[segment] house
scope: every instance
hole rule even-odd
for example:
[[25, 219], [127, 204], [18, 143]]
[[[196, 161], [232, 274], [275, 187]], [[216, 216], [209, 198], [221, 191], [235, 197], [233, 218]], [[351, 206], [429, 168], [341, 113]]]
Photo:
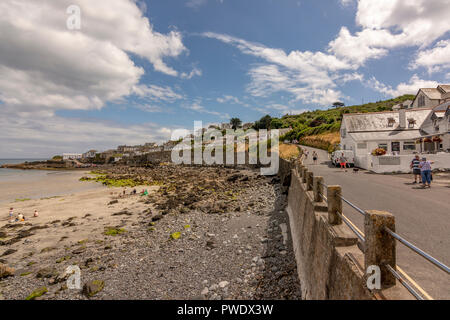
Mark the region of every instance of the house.
[[[355, 165], [361, 168], [367, 169], [377, 173], [396, 172], [402, 172], [406, 173], [410, 171], [410, 164], [413, 154], [421, 153], [434, 163], [433, 168], [450, 170], [450, 154], [443, 151], [450, 152], [450, 134], [449, 129], [450, 113], [450, 101], [432, 108], [419, 108], [401, 109], [397, 111], [353, 114], [344, 114], [340, 130], [341, 142], [341, 150], [353, 150], [355, 155]], [[373, 152], [377, 149], [385, 149], [385, 155], [374, 155]]]
[[97, 151], [95, 150], [90, 150], [85, 153], [83, 153], [82, 158], [84, 159], [91, 158], [95, 158], [95, 157], [97, 153]]
[[245, 123], [242, 125], [242, 129], [245, 130], [251, 129], [253, 127], [254, 123]]
[[434, 108], [433, 109], [425, 120], [421, 127], [420, 151], [424, 152], [430, 152], [445, 151], [450, 152], [450, 100]]
[[344, 150], [353, 150], [355, 153], [355, 157], [369, 154], [375, 149], [379, 148], [383, 149], [389, 154], [411, 154], [416, 151], [416, 139], [421, 137], [420, 128], [425, 120], [430, 114], [432, 109], [428, 108], [422, 108], [418, 109], [402, 109], [395, 111], [369, 113], [351, 114], [344, 114], [341, 126], [341, 148]]
[[81, 159], [83, 155], [80, 153], [64, 153], [63, 156], [63, 160], [72, 160]]
[[416, 95], [411, 105], [411, 108], [433, 108], [447, 101], [450, 101], [450, 85], [440, 85], [436, 88], [421, 88]]

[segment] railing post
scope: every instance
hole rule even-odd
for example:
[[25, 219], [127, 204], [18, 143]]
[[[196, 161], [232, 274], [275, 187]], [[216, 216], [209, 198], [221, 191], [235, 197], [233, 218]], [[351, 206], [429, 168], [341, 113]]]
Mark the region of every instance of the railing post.
[[306, 190], [309, 191], [313, 190], [313, 179], [314, 175], [313, 172], [307, 172], [306, 179]]
[[396, 271], [396, 240], [383, 229], [386, 227], [395, 232], [395, 218], [390, 212], [371, 210], [366, 213], [364, 222], [365, 242], [365, 265], [366, 271], [369, 266], [379, 266], [381, 273], [381, 282], [382, 286], [391, 286], [396, 284], [396, 277], [390, 272], [386, 266], [386, 264], [390, 265]]
[[307, 180], [306, 179], [308, 171], [309, 170], [305, 167], [303, 167], [302, 170], [302, 183], [306, 183]]
[[328, 222], [332, 225], [337, 225], [342, 224], [342, 219], [337, 212], [343, 213], [342, 212], [342, 205], [341, 192], [342, 194], [341, 186], [335, 185], [333, 186], [328, 186], [327, 189], [328, 214]]
[[319, 177], [314, 177], [313, 182], [314, 201], [317, 202], [322, 202], [322, 198], [321, 194], [323, 194], [323, 185], [322, 185], [324, 180], [323, 177], [317, 176]]

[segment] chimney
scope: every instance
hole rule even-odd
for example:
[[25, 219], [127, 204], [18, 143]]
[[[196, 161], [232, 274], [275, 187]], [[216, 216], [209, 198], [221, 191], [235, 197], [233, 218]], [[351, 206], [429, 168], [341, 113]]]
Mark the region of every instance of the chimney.
[[399, 112], [399, 127], [403, 129], [406, 128], [406, 110], [404, 109], [400, 109]]

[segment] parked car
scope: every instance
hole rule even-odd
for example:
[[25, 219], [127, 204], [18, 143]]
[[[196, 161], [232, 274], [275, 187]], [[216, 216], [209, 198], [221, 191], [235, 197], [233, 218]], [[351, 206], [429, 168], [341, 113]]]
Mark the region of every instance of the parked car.
[[354, 152], [351, 150], [340, 150], [333, 152], [331, 155], [331, 161], [334, 166], [340, 166], [340, 159], [343, 155], [346, 160], [347, 166], [348, 167], [354, 167]]

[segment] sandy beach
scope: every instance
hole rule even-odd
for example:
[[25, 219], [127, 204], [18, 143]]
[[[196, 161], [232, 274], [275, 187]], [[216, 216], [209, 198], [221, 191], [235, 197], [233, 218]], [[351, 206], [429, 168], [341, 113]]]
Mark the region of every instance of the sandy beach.
[[[270, 298], [297, 299], [299, 295], [295, 263], [290, 253], [292, 249], [281, 226], [286, 226], [285, 197], [275, 179], [259, 176], [257, 171], [211, 168], [195, 168], [172, 166], [160, 166], [152, 169], [138, 168], [115, 168], [113, 176], [120, 178], [134, 177], [138, 181], [165, 181], [152, 186], [137, 186], [138, 195], [130, 195], [132, 188], [107, 188], [98, 183], [92, 189], [63, 195], [16, 202], [8, 202], [0, 204], [0, 299], [24, 299], [31, 296], [35, 299], [252, 299]], [[74, 290], [66, 288], [67, 267], [76, 265], [80, 268], [82, 289]], [[14, 207], [14, 214], [23, 213], [27, 221], [10, 223], [7, 218], [9, 207]], [[67, 183], [77, 185], [80, 172], [66, 176]], [[139, 191], [148, 189], [148, 196], [140, 196]], [[31, 217], [34, 210], [38, 210], [39, 218]], [[43, 188], [47, 184], [35, 184]], [[89, 185], [95, 182], [83, 182]]]

